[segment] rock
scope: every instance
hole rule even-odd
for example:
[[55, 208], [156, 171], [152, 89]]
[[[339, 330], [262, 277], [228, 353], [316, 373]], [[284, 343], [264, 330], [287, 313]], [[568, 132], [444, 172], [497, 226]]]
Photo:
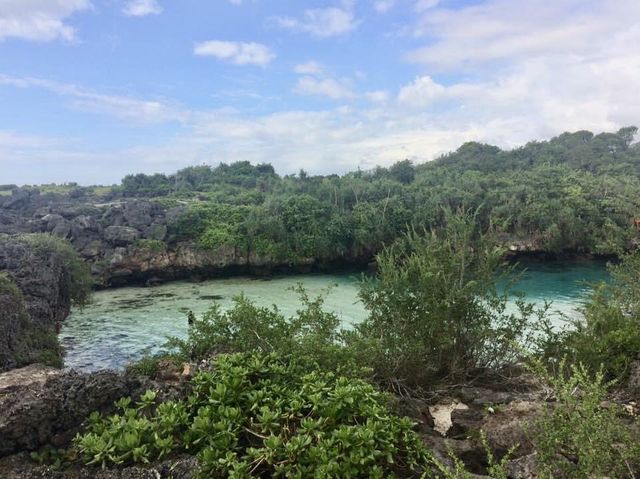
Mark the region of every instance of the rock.
[[452, 402], [443, 404], [439, 404], [429, 407], [429, 410], [434, 421], [434, 429], [443, 436], [446, 436], [452, 425], [451, 415], [454, 410], [459, 409], [468, 409], [468, 405], [454, 401]]
[[534, 453], [509, 461], [506, 467], [509, 478], [514, 479], [538, 479], [537, 455]]
[[439, 461], [446, 466], [453, 468], [454, 464], [451, 458], [452, 454], [463, 462], [469, 471], [473, 473], [481, 473], [485, 470], [486, 457], [485, 450], [474, 441], [470, 440], [456, 440], [435, 436], [424, 436], [423, 438], [425, 443]]
[[31, 194], [28, 190], [22, 189], [17, 189], [12, 191], [12, 195], [8, 198], [3, 201], [2, 207], [6, 209], [19, 209], [27, 205], [30, 199]]
[[189, 456], [167, 460], [146, 466], [135, 466], [105, 470], [92, 467], [77, 467], [63, 472], [57, 471], [49, 467], [36, 465], [24, 454], [12, 456], [0, 460], [0, 478], [5, 479], [196, 479], [199, 466], [197, 458]]
[[105, 240], [109, 242], [115, 246], [125, 246], [132, 243], [140, 237], [140, 232], [136, 229], [131, 227], [121, 226], [110, 226], [104, 229], [104, 234]]
[[481, 425], [481, 428], [486, 435], [487, 441], [492, 450], [500, 455], [505, 453], [514, 446], [518, 446], [517, 453], [520, 455], [526, 455], [531, 453], [533, 449], [531, 442], [525, 429], [530, 426], [539, 417], [542, 407], [540, 403], [528, 401], [515, 401], [505, 406], [497, 409], [495, 414], [487, 415]]
[[152, 207], [151, 203], [147, 201], [130, 201], [125, 204], [124, 211], [124, 217], [128, 225], [137, 229], [142, 229], [145, 227], [150, 225], [153, 220], [151, 215]]
[[164, 241], [166, 237], [167, 233], [167, 226], [163, 224], [155, 224], [150, 226], [144, 230], [144, 237], [150, 239], [160, 241]]
[[55, 333], [70, 311], [71, 301], [70, 286], [68, 280], [68, 266], [55, 248], [48, 245], [46, 238], [36, 238], [0, 236], [0, 270], [4, 270], [9, 277], [0, 288], [0, 371], [44, 360], [42, 355], [47, 355], [47, 362], [61, 356]]
[[85, 215], [81, 215], [73, 219], [73, 223], [82, 229], [91, 231], [96, 232], [99, 230], [98, 224], [95, 218], [90, 216]]
[[631, 363], [630, 372], [626, 385], [627, 392], [634, 398], [640, 399], [640, 358]]
[[80, 253], [83, 257], [88, 258], [95, 258], [103, 253], [103, 247], [102, 242], [98, 240], [92, 241], [82, 249]]
[[464, 388], [461, 388], [459, 392], [459, 396], [462, 402], [479, 406], [490, 405], [505, 404], [514, 400], [514, 396], [511, 392], [497, 391], [484, 388], [474, 387], [468, 387]]
[[[90, 374], [71, 372], [56, 375], [47, 370], [15, 370], [0, 375], [0, 384], [9, 384], [5, 388], [6, 393], [0, 394], [0, 457], [22, 451], [34, 451], [50, 443], [55, 436], [57, 445], [68, 443], [91, 412], [110, 410], [116, 400], [123, 396], [138, 394], [141, 388], [141, 381], [106, 370]], [[35, 378], [24, 382], [25, 374], [34, 374]], [[23, 384], [18, 384], [17, 378], [23, 380]]]
[[179, 382], [181, 378], [180, 371], [177, 365], [173, 362], [169, 360], [160, 360], [158, 363], [156, 377], [160, 380], [170, 382]]
[[451, 413], [451, 426], [447, 433], [447, 437], [456, 438], [466, 438], [473, 435], [478, 432], [481, 426], [484, 415], [483, 411], [477, 408], [456, 408]]

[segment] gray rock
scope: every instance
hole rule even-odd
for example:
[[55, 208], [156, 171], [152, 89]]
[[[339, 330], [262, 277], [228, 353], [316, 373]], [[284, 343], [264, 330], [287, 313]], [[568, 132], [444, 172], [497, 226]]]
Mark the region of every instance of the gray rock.
[[[91, 412], [98, 410], [108, 410], [118, 398], [139, 391], [140, 381], [107, 371], [90, 374], [81, 374], [73, 372], [46, 377], [46, 370], [38, 375], [38, 380], [24, 382], [16, 387], [15, 375], [25, 376], [22, 370], [15, 370], [0, 375], [0, 384], [15, 384], [9, 393], [0, 395], [0, 457], [25, 450], [30, 451], [52, 443], [63, 444], [68, 442]], [[42, 381], [42, 374], [47, 378]]]
[[104, 236], [106, 240], [115, 246], [125, 246], [132, 243], [136, 240], [140, 238], [140, 232], [136, 229], [131, 227], [121, 226], [108, 226], [104, 231]]
[[506, 468], [510, 478], [515, 479], [534, 479], [538, 478], [537, 455], [534, 453], [509, 461]]
[[124, 217], [128, 225], [138, 229], [142, 229], [150, 225], [153, 219], [151, 215], [152, 209], [151, 203], [147, 201], [132, 201], [126, 203], [124, 210]]

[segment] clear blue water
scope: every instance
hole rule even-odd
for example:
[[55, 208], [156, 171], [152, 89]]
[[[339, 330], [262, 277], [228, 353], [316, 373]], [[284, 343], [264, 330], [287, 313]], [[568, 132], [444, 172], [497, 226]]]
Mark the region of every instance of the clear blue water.
[[[327, 308], [337, 313], [346, 328], [364, 319], [366, 312], [357, 297], [358, 274], [337, 275], [310, 275], [278, 277], [269, 280], [245, 278], [211, 280], [200, 283], [176, 282], [152, 288], [130, 287], [96, 292], [92, 303], [83, 310], [74, 310], [63, 326], [60, 336], [61, 342], [66, 351], [65, 363], [67, 367], [84, 370], [95, 370], [107, 368], [120, 368], [146, 353], [159, 351], [168, 336], [185, 337], [188, 328], [186, 314], [190, 309], [197, 315], [206, 311], [215, 300], [224, 308], [230, 308], [234, 297], [242, 293], [258, 304], [266, 306], [275, 305], [286, 315], [293, 314], [300, 305], [297, 295], [290, 289], [300, 282], [312, 296], [332, 287], [325, 304]], [[547, 300], [553, 301], [552, 310], [571, 317], [579, 316], [578, 309], [590, 289], [587, 283], [605, 280], [607, 276], [604, 262], [585, 261], [581, 262], [546, 263], [534, 262], [520, 263], [524, 270], [516, 289], [525, 293], [529, 301], [540, 304]]]

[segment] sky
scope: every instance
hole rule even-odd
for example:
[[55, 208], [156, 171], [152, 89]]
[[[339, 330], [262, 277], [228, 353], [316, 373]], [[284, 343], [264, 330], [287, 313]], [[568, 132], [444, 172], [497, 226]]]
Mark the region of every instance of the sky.
[[481, 141], [508, 148], [573, 130], [611, 131], [640, 122], [640, 0], [43, 0], [0, 0], [0, 183], [30, 184], [75, 182], [86, 185], [118, 183], [127, 173], [171, 173], [185, 166], [245, 160], [272, 164], [281, 175], [305, 170], [311, 174], [342, 173], [408, 159], [420, 164], [456, 148], [466, 141]]

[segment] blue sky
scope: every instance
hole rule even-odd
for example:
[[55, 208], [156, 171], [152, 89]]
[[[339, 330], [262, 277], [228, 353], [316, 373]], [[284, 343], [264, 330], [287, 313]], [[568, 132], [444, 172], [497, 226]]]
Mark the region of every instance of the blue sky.
[[128, 173], [172, 172], [189, 165], [244, 160], [272, 163], [279, 172], [331, 173], [388, 164], [406, 158], [422, 163], [473, 139], [511, 148], [532, 139], [545, 139], [566, 130], [587, 129], [602, 131], [640, 123], [640, 3], [635, 0], [308, 0], [0, 0], [0, 183], [27, 184], [74, 181], [84, 184], [112, 184]]

